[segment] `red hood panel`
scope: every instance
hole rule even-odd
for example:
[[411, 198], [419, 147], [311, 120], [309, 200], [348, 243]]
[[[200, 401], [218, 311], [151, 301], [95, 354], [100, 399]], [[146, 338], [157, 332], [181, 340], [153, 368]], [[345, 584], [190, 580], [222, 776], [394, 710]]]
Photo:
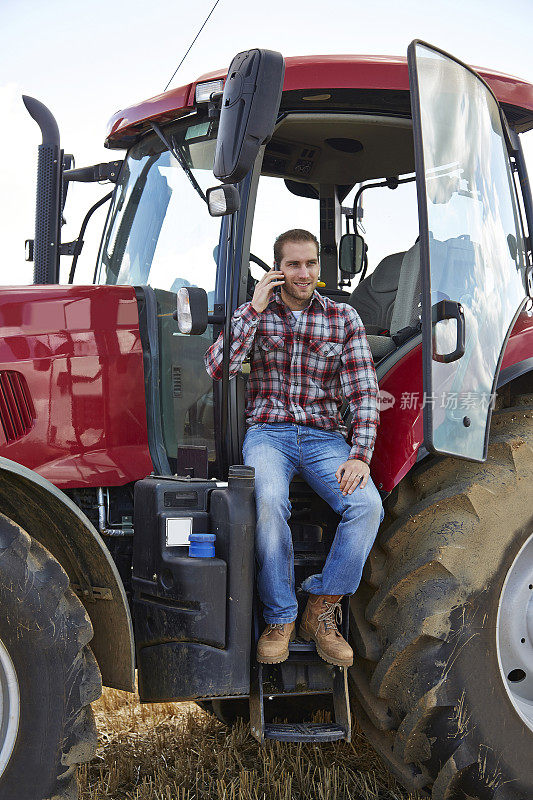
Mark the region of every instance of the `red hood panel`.
[[[136, 298], [132, 287], [27, 286], [2, 288], [0, 295], [0, 372], [15, 372], [21, 375], [29, 396], [33, 418], [29, 428], [19, 438], [6, 437], [6, 417], [10, 409], [0, 404], [0, 454], [33, 469], [59, 487], [120, 485], [146, 476], [153, 469], [148, 449], [143, 363]], [[11, 397], [11, 410], [17, 401]]]

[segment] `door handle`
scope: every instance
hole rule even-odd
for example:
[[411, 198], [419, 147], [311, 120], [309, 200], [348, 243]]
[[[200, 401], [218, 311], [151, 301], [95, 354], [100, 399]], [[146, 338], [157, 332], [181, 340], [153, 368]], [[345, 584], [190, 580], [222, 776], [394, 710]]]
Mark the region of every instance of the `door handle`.
[[441, 321], [451, 319], [455, 319], [457, 324], [457, 336], [456, 347], [452, 352], [445, 354], [441, 354], [437, 353], [434, 346], [432, 354], [433, 360], [444, 363], [450, 363], [461, 358], [465, 352], [465, 319], [462, 305], [458, 301], [442, 300], [432, 305], [432, 326]]

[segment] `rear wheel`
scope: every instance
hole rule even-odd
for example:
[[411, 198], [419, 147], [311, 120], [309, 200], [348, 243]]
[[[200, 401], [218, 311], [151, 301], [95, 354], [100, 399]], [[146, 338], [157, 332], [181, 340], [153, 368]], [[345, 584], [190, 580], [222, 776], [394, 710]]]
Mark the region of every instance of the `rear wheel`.
[[431, 787], [432, 800], [475, 798], [485, 800], [529, 800], [533, 793], [533, 482], [533, 396], [514, 397], [514, 406], [493, 411], [487, 462], [475, 463], [446, 457], [436, 458], [412, 471], [386, 505], [387, 514], [360, 587], [351, 604], [351, 631], [358, 657], [350, 672], [355, 713], [364, 731], [401, 781], [409, 788]]
[[50, 553], [10, 520], [0, 514], [0, 800], [43, 800], [73, 800], [77, 797], [76, 764], [89, 760], [94, 754], [96, 746], [96, 731], [90, 703], [101, 694], [100, 672], [88, 644], [92, 636], [92, 626], [83, 606], [70, 589], [67, 575]]

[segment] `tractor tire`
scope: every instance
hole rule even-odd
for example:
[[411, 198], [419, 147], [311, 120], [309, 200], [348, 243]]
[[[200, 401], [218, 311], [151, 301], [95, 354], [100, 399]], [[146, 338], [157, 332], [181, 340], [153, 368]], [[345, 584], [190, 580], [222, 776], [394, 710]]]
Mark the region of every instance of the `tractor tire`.
[[84, 608], [70, 588], [67, 574], [47, 550], [5, 516], [0, 517], [0, 800], [74, 800], [78, 797], [76, 777], [77, 764], [91, 760], [96, 748], [96, 729], [90, 704], [101, 695], [101, 679], [98, 666], [88, 644], [92, 637], [92, 626]]
[[368, 738], [406, 789], [427, 791], [434, 800], [525, 800], [533, 798], [533, 489], [533, 394], [514, 396], [510, 406], [493, 410], [487, 461], [480, 463], [447, 457], [429, 457], [412, 470], [385, 502], [386, 513], [376, 544], [366, 564], [362, 584], [350, 603], [350, 631], [357, 658], [349, 672], [353, 712]]

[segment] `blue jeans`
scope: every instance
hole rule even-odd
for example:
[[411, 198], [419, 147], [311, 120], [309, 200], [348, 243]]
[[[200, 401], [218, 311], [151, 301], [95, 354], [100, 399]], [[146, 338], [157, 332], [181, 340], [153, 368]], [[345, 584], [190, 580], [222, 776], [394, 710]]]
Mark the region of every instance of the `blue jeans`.
[[373, 544], [384, 513], [381, 497], [370, 476], [364, 489], [358, 486], [351, 495], [343, 496], [335, 475], [336, 469], [349, 458], [350, 448], [342, 434], [290, 423], [255, 424], [247, 430], [243, 448], [244, 464], [255, 467], [255, 488], [257, 515], [256, 534], [256, 555], [258, 566], [258, 592], [264, 607], [264, 616], [267, 623], [286, 623], [296, 619], [298, 609], [295, 592], [293, 546], [288, 520], [290, 516], [289, 485], [296, 473], [300, 474], [310, 487], [326, 501], [341, 518], [322, 573], [308, 577], [302, 584], [302, 589], [312, 594], [344, 595], [354, 593], [359, 585], [364, 564]]

